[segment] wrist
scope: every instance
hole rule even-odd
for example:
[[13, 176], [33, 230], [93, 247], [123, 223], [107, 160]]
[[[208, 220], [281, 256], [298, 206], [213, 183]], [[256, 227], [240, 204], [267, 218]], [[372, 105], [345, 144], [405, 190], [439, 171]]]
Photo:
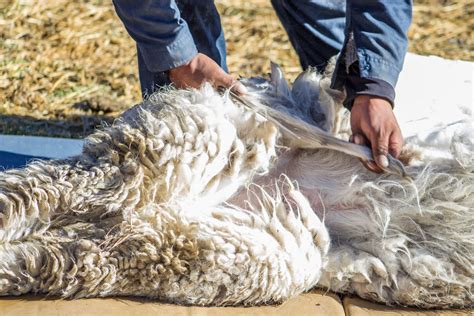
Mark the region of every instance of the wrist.
[[194, 71], [196, 68], [197, 61], [199, 53], [193, 56], [193, 57], [183, 64], [176, 67], [172, 68], [167, 71], [170, 74], [172, 74], [183, 70]]
[[348, 75], [345, 84], [346, 94], [346, 98], [343, 103], [346, 108], [350, 110], [352, 106], [354, 100], [357, 96], [366, 95], [383, 98], [390, 102], [393, 109], [395, 97], [395, 92], [394, 87], [387, 82], [383, 80], [374, 78], [368, 78], [360, 77], [357, 73], [353, 73]]
[[356, 109], [365, 108], [363, 109], [377, 108], [377, 110], [383, 109], [392, 111], [392, 105], [388, 100], [384, 98], [379, 96], [367, 95], [358, 95], [354, 98], [351, 110], [351, 113], [354, 109], [358, 110]]

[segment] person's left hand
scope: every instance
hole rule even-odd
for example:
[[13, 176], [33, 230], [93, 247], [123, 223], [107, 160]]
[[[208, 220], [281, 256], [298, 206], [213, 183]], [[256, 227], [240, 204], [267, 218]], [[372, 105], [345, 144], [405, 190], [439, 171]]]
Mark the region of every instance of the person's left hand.
[[387, 156], [389, 154], [396, 158], [399, 156], [403, 145], [403, 137], [390, 103], [386, 100], [379, 97], [367, 95], [360, 95], [355, 98], [353, 104], [351, 111], [351, 124], [352, 132], [351, 141], [360, 145], [364, 144], [371, 147], [376, 164], [381, 168], [387, 168], [389, 163]]
[[215, 87], [221, 87], [230, 88], [239, 94], [246, 94], [246, 89], [243, 85], [228, 74], [213, 60], [204, 54], [199, 53], [187, 63], [181, 66], [169, 70], [169, 77], [172, 83], [178, 88], [198, 88], [205, 82], [209, 82]]

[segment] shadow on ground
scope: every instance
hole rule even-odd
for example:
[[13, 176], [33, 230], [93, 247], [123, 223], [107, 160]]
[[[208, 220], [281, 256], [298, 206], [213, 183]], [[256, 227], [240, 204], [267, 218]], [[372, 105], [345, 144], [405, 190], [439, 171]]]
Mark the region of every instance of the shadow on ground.
[[10, 115], [0, 115], [0, 134], [29, 135], [71, 138], [83, 138], [93, 132], [96, 128], [112, 124], [115, 118], [111, 116], [103, 115], [75, 115], [69, 116], [63, 119], [37, 119], [28, 116]]

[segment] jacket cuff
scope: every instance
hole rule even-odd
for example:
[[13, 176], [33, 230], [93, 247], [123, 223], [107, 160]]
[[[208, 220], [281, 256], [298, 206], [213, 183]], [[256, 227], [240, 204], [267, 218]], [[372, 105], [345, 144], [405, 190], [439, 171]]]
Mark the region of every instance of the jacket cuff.
[[345, 88], [346, 86], [346, 98], [343, 103], [346, 108], [350, 111], [352, 107], [355, 97], [359, 95], [370, 95], [380, 97], [385, 99], [390, 102], [393, 109], [394, 105], [395, 95], [395, 90], [393, 86], [387, 82], [383, 80], [374, 78], [366, 78], [354, 75], [349, 75], [346, 79]]
[[198, 54], [198, 51], [188, 27], [185, 27], [180, 30], [173, 41], [166, 45], [157, 45], [141, 43], [136, 43], [142, 55], [146, 66], [150, 72], [163, 72], [183, 65], [187, 63]]

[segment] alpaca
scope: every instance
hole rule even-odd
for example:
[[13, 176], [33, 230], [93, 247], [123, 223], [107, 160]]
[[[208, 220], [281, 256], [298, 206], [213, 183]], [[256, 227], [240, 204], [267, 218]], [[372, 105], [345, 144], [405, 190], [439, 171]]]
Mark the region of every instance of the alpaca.
[[[271, 81], [260, 78], [243, 80], [250, 93], [245, 97], [257, 110], [248, 108], [227, 93], [222, 95], [209, 86], [187, 90], [164, 89], [127, 111], [111, 126], [98, 131], [88, 137], [81, 155], [64, 160], [33, 162], [24, 168], [0, 173], [0, 295], [43, 294], [72, 298], [124, 295], [141, 296], [182, 304], [211, 305], [254, 305], [280, 302], [316, 287], [343, 293], [353, 293], [372, 301], [428, 308], [473, 307], [473, 286], [474, 273], [473, 260], [474, 151], [471, 130], [452, 139], [452, 159], [433, 159], [407, 151], [407, 157], [418, 158], [403, 169], [392, 158], [390, 172], [376, 174], [366, 169], [357, 158], [367, 157], [367, 150], [352, 144], [341, 150], [342, 139], [348, 136], [348, 117], [341, 106], [342, 94], [329, 88], [330, 73], [318, 74], [312, 70], [302, 73], [290, 88], [278, 67], [273, 66]], [[334, 148], [308, 136], [315, 128], [321, 136], [338, 145]]]

